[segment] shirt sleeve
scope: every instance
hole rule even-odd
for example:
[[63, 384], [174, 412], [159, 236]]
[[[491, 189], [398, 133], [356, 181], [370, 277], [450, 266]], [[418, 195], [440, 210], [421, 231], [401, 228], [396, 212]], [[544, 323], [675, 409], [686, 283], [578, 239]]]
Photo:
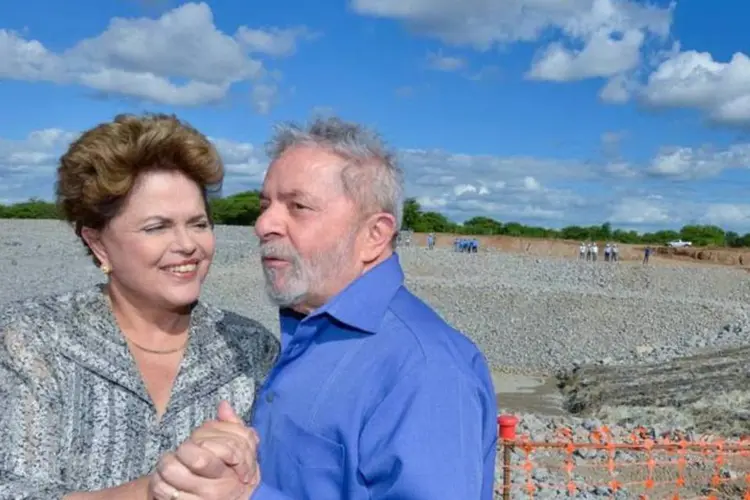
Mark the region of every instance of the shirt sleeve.
[[10, 328], [0, 323], [0, 420], [0, 499], [27, 500], [58, 499], [71, 492], [64, 484], [60, 456], [61, 428], [60, 424], [61, 406], [57, 385], [47, 363], [39, 353], [42, 347], [29, 344], [28, 339], [15, 328]]
[[485, 472], [486, 442], [486, 390], [479, 381], [470, 376], [434, 362], [426, 362], [418, 365], [402, 376], [393, 390], [383, 399], [365, 425], [360, 438], [360, 471], [369, 487], [372, 500], [425, 500], [488, 499]]

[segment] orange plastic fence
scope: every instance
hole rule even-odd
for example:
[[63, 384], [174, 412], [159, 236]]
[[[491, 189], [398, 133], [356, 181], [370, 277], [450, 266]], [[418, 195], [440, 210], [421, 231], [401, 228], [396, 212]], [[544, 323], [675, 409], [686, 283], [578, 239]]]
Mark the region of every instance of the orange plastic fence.
[[616, 442], [607, 426], [592, 430], [584, 441], [568, 428], [559, 428], [557, 439], [553, 441], [535, 442], [516, 434], [517, 419], [509, 415], [498, 416], [499, 444], [503, 449], [502, 468], [502, 483], [497, 489], [503, 499], [572, 497], [579, 493], [596, 491], [598, 497], [677, 500], [696, 499], [716, 500], [732, 498], [750, 500], [750, 438], [731, 440], [709, 437], [689, 440], [685, 435], [652, 439], [645, 428], [636, 429], [625, 441]]

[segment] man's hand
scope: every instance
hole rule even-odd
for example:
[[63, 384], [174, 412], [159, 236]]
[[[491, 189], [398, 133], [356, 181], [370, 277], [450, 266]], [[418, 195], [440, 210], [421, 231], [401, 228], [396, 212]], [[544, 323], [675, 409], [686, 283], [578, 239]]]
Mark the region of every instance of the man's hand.
[[247, 499], [261, 481], [256, 458], [258, 438], [252, 429], [247, 428], [228, 403], [223, 402], [219, 407], [219, 420], [206, 422], [192, 433], [191, 437], [180, 446], [175, 452], [164, 455], [158, 464], [149, 484], [149, 497], [163, 500], [222, 500]]

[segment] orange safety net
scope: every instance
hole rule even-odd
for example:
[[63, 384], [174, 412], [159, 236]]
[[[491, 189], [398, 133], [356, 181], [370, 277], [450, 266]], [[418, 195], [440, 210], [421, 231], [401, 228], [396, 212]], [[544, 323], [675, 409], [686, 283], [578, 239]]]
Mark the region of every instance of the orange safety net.
[[716, 500], [728, 498], [750, 500], [750, 439], [728, 440], [706, 436], [691, 440], [682, 435], [653, 439], [645, 428], [637, 428], [627, 439], [616, 442], [607, 426], [590, 431], [585, 442], [569, 428], [558, 428], [556, 439], [540, 442], [531, 441], [527, 436], [515, 437], [515, 419], [506, 416], [498, 419], [500, 426], [499, 444], [503, 452], [501, 462], [503, 482], [496, 488], [504, 499], [566, 496], [584, 492], [595, 492], [597, 497], [650, 499], [697, 499]]

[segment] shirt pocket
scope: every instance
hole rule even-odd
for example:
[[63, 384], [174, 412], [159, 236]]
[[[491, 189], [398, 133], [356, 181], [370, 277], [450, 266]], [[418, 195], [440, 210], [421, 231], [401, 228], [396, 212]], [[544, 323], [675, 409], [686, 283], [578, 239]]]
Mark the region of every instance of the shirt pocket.
[[[342, 445], [334, 441], [306, 430], [288, 416], [283, 414], [275, 417], [271, 431], [271, 442], [268, 448], [273, 457], [272, 473], [276, 475], [273, 479], [280, 489], [294, 498], [318, 500], [322, 498], [333, 499], [345, 497], [344, 486], [345, 449]], [[263, 463], [260, 468], [263, 472]]]

